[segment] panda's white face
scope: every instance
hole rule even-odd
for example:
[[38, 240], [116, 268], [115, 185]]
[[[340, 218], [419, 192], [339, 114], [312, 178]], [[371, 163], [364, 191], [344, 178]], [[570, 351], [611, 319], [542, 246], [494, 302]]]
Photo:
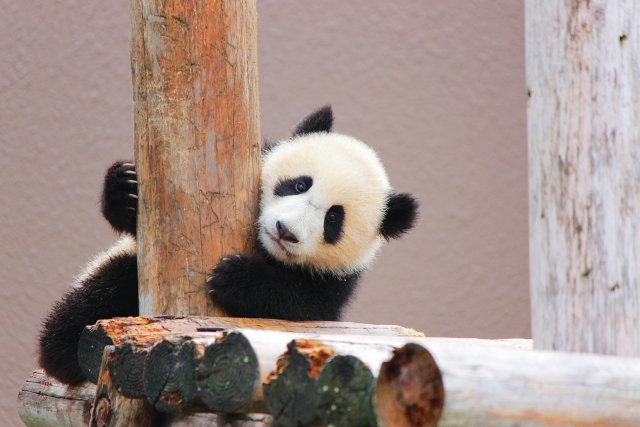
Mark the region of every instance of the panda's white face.
[[259, 237], [262, 244], [271, 255], [289, 265], [299, 265], [316, 271], [346, 274], [363, 270], [369, 266], [383, 240], [379, 232], [387, 198], [391, 190], [385, 171], [375, 152], [365, 144], [351, 137], [334, 133], [313, 133], [282, 142], [264, 156], [262, 172], [261, 211], [258, 221]]

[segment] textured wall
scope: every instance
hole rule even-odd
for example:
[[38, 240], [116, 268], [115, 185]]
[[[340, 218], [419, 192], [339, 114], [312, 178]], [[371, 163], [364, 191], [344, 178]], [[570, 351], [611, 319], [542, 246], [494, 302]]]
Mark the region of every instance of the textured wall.
[[[347, 315], [347, 320], [402, 324], [435, 335], [490, 337], [529, 337], [527, 214], [523, 2], [467, 0], [418, 2], [259, 0], [259, 58], [262, 135], [274, 138], [283, 137], [303, 114], [329, 101], [334, 107], [337, 131], [352, 134], [378, 149], [396, 189], [415, 193], [422, 201], [422, 221], [415, 231], [384, 248]], [[87, 260], [115, 238], [100, 216], [97, 203], [102, 173], [112, 159], [132, 156], [132, 104], [128, 38], [128, 1], [103, 2], [79, 0], [21, 2], [0, 0], [0, 240], [4, 243], [0, 252], [0, 371], [0, 425], [20, 425], [15, 406], [17, 392], [35, 364], [34, 351], [38, 323]]]

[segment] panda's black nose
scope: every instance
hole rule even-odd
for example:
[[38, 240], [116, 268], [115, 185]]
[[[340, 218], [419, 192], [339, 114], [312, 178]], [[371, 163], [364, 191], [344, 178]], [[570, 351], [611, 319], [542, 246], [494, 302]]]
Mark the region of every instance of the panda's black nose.
[[298, 243], [299, 241], [295, 235], [286, 227], [284, 223], [277, 221], [276, 224], [279, 239], [287, 241], [291, 243]]

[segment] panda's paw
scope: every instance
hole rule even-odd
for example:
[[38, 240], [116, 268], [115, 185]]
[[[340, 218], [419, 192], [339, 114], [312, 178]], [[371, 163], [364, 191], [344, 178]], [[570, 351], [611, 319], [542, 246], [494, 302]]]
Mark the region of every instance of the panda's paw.
[[264, 262], [256, 256], [244, 255], [227, 255], [215, 265], [210, 276], [207, 281], [207, 290], [214, 303], [220, 307], [229, 315], [235, 317], [255, 317], [255, 301], [260, 292], [255, 293], [263, 276]]
[[109, 167], [105, 176], [102, 196], [101, 201], [101, 206], [103, 215], [115, 230], [121, 232], [126, 232], [135, 236], [136, 232], [136, 216], [138, 204], [138, 187], [137, 176], [134, 164], [129, 161], [118, 161]]
[[261, 265], [261, 260], [257, 257], [249, 255], [237, 254], [225, 256], [218, 264], [213, 267], [211, 276], [207, 280], [208, 291], [212, 295], [224, 293], [228, 290], [238, 289], [238, 287], [243, 287], [248, 285], [252, 278], [256, 273], [256, 269]]

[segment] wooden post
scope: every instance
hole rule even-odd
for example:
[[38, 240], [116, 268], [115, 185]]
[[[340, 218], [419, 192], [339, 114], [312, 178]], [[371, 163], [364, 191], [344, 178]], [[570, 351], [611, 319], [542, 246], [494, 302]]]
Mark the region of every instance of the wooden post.
[[133, 78], [136, 168], [139, 182], [138, 257], [140, 314], [219, 315], [207, 298], [205, 283], [212, 268], [225, 253], [251, 253], [254, 249], [255, 233], [253, 224], [258, 211], [260, 160], [256, 30], [257, 20], [255, 0], [131, 0], [131, 54]]
[[530, 267], [533, 336], [536, 349], [552, 349], [640, 357], [640, 79], [638, 71], [640, 60], [640, 0], [603, 0], [551, 2], [526, 0], [526, 73], [528, 100]]

